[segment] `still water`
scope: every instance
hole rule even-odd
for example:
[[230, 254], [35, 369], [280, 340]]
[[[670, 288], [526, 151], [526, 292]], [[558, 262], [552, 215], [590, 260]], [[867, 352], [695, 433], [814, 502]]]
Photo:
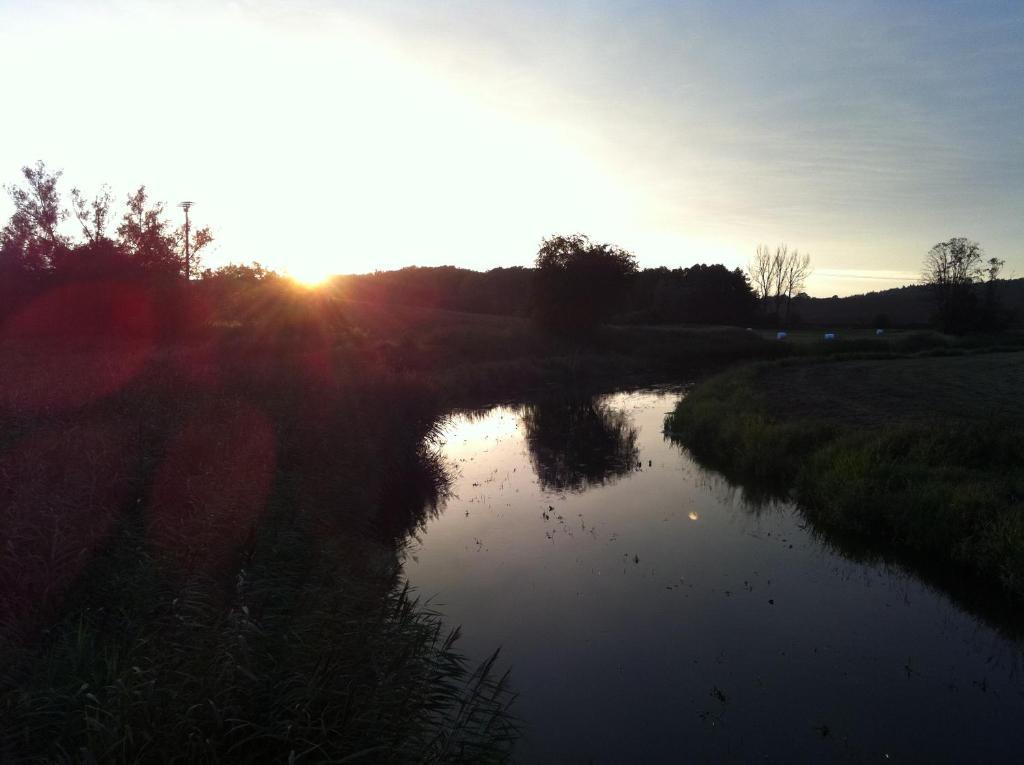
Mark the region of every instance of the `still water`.
[[754, 505], [719, 475], [705, 470], [662, 434], [663, 419], [680, 394], [651, 391], [580, 401], [554, 401], [456, 416], [446, 429], [443, 452], [455, 475], [451, 495], [406, 551], [405, 574], [420, 596], [463, 630], [462, 652], [480, 661], [500, 645], [503, 667], [510, 667], [525, 735], [516, 758], [523, 763], [604, 763], [726, 761], [823, 761], [935, 762], [1024, 761], [1024, 667], [1020, 644], [960, 609], [948, 597], [891, 564], [855, 562], [820, 540], [789, 504]]

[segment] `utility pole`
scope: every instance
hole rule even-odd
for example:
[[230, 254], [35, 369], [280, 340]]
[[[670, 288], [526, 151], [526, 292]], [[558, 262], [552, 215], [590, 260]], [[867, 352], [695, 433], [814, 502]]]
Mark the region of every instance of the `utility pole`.
[[185, 255], [185, 277], [186, 281], [190, 279], [191, 269], [190, 246], [190, 231], [189, 210], [193, 203], [190, 201], [183, 201], [178, 206], [184, 209], [185, 215], [184, 247]]

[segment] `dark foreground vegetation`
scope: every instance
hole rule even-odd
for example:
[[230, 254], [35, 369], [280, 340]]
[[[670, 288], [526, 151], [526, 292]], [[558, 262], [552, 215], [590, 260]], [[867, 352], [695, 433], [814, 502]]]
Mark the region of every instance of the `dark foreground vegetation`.
[[430, 762], [502, 760], [515, 732], [506, 709], [511, 697], [503, 679], [465, 665], [455, 651], [454, 634], [401, 587], [397, 558], [402, 538], [421, 521], [444, 489], [444, 473], [428, 449], [438, 402], [342, 339], [328, 348], [295, 340], [211, 336], [172, 346], [152, 345], [137, 337], [77, 339], [74, 349], [10, 340], [5, 345], [0, 510], [4, 547], [0, 573], [4, 597], [0, 610], [0, 758], [99, 761], [324, 761], [360, 754], [367, 761]]
[[882, 553], [892, 552], [982, 577], [1019, 600], [1024, 594], [1024, 414], [1019, 395], [1024, 379], [1024, 353], [963, 353], [955, 354], [840, 360], [790, 360], [737, 368], [707, 380], [695, 388], [666, 420], [666, 429], [696, 455], [749, 487], [752, 493], [792, 494], [810, 520], [825, 530], [853, 536]]

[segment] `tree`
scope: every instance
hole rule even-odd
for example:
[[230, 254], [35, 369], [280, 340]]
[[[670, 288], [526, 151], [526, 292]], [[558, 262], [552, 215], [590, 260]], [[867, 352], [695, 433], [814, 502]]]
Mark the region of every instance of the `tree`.
[[[983, 266], [984, 252], [979, 244], [964, 237], [955, 237], [935, 245], [926, 254], [922, 272], [922, 280], [929, 288], [936, 307], [936, 318], [941, 329], [946, 332], [962, 332], [978, 324], [977, 300], [972, 286], [981, 280], [987, 271]], [[989, 274], [993, 280], [998, 276], [1000, 264], [989, 262]]]
[[637, 271], [635, 258], [632, 254], [614, 245], [593, 243], [585, 234], [559, 235], [543, 240], [537, 255], [533, 298], [535, 315], [542, 325], [555, 331], [572, 334], [591, 330], [608, 319], [615, 313], [627, 290], [629, 276]]
[[804, 289], [806, 282], [812, 271], [810, 263], [810, 255], [806, 253], [801, 254], [798, 250], [794, 250], [783, 259], [781, 267], [783, 275], [782, 282], [786, 305], [785, 323], [788, 327], [790, 322], [792, 302], [794, 297]]
[[240, 264], [230, 263], [214, 269], [206, 269], [201, 272], [201, 280], [208, 281], [246, 282], [250, 283], [278, 277], [277, 273], [255, 261], [250, 264]]
[[163, 216], [164, 207], [162, 203], [150, 203], [144, 185], [129, 195], [126, 203], [127, 209], [117, 230], [119, 244], [140, 268], [154, 273], [175, 274], [183, 274], [183, 261], [178, 255], [177, 248], [178, 238], [176, 234], [169, 231], [169, 224]]
[[677, 284], [676, 298], [678, 306], [675, 312], [676, 319], [687, 322], [709, 324], [744, 324], [748, 322], [756, 304], [756, 299], [745, 274], [739, 268], [731, 271], [721, 264], [697, 264], [681, 271]]
[[[763, 311], [767, 314], [770, 304], [774, 306], [776, 324], [789, 323], [793, 298], [804, 289], [807, 279], [812, 272], [810, 255], [795, 249], [791, 251], [786, 244], [779, 244], [774, 251], [764, 245], [759, 245], [748, 268], [750, 279], [761, 302]], [[785, 306], [785, 315], [783, 319], [782, 307]]]
[[775, 282], [775, 271], [776, 261], [773, 257], [771, 250], [766, 245], [758, 245], [753, 259], [748, 267], [748, 272], [751, 283], [761, 303], [763, 312], [767, 313], [768, 302], [773, 293], [773, 286]]
[[993, 257], [987, 260], [983, 272], [985, 281], [984, 294], [984, 308], [981, 325], [988, 329], [1004, 329], [1012, 319], [1012, 312], [1004, 309], [999, 293], [999, 276], [1006, 261]]
[[38, 161], [35, 166], [21, 168], [26, 182], [26, 187], [10, 186], [5, 187], [14, 205], [15, 210], [7, 224], [0, 233], [0, 261], [4, 267], [18, 271], [39, 272], [51, 267], [55, 257], [68, 248], [69, 242], [58, 230], [59, 225], [67, 216], [67, 212], [62, 206], [57, 186], [62, 172], [49, 172], [42, 161]]
[[104, 184], [94, 198], [88, 201], [77, 187], [72, 189], [71, 193], [74, 211], [87, 242], [94, 243], [107, 239], [106, 230], [113, 198], [112, 194], [108, 186]]

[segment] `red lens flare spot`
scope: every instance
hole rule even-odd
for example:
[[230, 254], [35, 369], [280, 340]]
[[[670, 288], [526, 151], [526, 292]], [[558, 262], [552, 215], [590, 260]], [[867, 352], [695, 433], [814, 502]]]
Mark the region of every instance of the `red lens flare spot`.
[[154, 344], [155, 317], [151, 299], [144, 289], [129, 284], [94, 282], [61, 286], [42, 295], [8, 320], [0, 330], [0, 344], [5, 360], [5, 369], [0, 381], [0, 409], [21, 414], [69, 410], [106, 396], [122, 388], [138, 374], [149, 358]]

